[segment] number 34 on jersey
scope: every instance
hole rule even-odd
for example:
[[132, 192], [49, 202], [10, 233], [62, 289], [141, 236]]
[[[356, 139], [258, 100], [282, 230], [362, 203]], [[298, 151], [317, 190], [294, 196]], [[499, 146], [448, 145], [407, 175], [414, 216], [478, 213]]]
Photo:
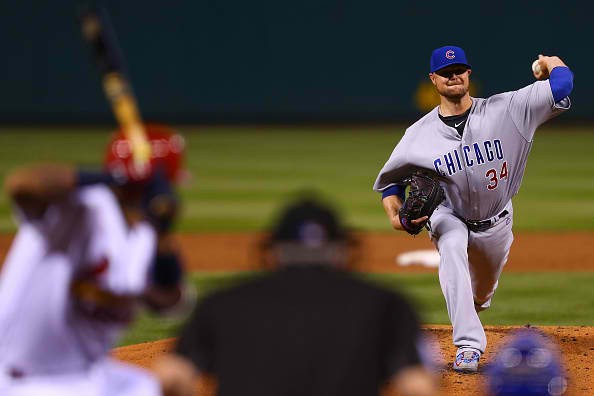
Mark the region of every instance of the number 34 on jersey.
[[487, 189], [491, 190], [496, 189], [498, 185], [500, 180], [507, 179], [508, 176], [507, 161], [504, 161], [499, 174], [495, 168], [490, 169], [486, 172], [485, 177], [489, 180], [489, 184], [486, 185]]
[[484, 164], [493, 163], [494, 167], [487, 170], [484, 176], [487, 182], [484, 186], [489, 190], [493, 190], [497, 188], [500, 181], [507, 179], [509, 173], [507, 161], [501, 162], [505, 157], [502, 145], [500, 139], [493, 139], [462, 146], [444, 154], [434, 160], [433, 163], [436, 172], [444, 176], [453, 175], [465, 169]]

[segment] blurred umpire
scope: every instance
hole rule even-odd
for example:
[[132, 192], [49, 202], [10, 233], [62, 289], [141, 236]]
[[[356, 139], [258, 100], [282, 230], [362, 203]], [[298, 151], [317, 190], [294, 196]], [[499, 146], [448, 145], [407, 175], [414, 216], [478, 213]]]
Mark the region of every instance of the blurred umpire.
[[212, 379], [217, 385], [219, 396], [270, 396], [293, 395], [321, 396], [378, 395], [381, 389], [384, 395], [435, 395], [433, 380], [422, 365], [417, 347], [420, 335], [418, 320], [410, 305], [399, 295], [367, 283], [342, 271], [348, 261], [350, 237], [341, 225], [333, 211], [311, 198], [304, 198], [289, 206], [281, 215], [266, 244], [266, 258], [276, 267], [276, 271], [209, 296], [197, 308], [183, 330], [173, 353], [160, 360], [155, 368], [162, 381], [165, 395], [195, 395], [194, 379]]

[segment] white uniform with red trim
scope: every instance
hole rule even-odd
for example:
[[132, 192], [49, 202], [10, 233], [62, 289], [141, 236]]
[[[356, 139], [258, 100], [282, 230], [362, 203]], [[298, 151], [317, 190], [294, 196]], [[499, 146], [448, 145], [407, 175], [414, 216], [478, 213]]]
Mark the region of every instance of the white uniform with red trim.
[[[133, 316], [135, 300], [146, 288], [149, 268], [156, 250], [156, 235], [149, 223], [141, 222], [131, 227], [127, 225], [119, 205], [110, 189], [102, 184], [79, 189], [60, 202], [50, 205], [41, 219], [33, 220], [23, 219], [4, 264], [0, 279], [0, 395], [159, 395], [158, 383], [145, 371], [113, 361], [106, 357]], [[118, 302], [112, 306], [91, 303], [98, 290]], [[75, 298], [74, 288], [82, 282], [86, 284], [88, 299]]]
[[[538, 81], [517, 91], [503, 93], [486, 98], [472, 98], [472, 104], [462, 135], [453, 127], [447, 125], [439, 117], [437, 107], [407, 129], [405, 134], [380, 172], [374, 185], [374, 191], [382, 191], [401, 182], [417, 168], [429, 169], [441, 176], [441, 183], [447, 198], [435, 211], [429, 220], [430, 236], [440, 253], [439, 279], [453, 327], [455, 345], [472, 347], [484, 352], [486, 345], [486, 337], [477, 312], [489, 307], [513, 240], [512, 228], [513, 214], [511, 198], [519, 191], [536, 127], [570, 107], [569, 97], [555, 103], [549, 81]], [[480, 222], [484, 229], [475, 232], [467, 226], [469, 222]]]

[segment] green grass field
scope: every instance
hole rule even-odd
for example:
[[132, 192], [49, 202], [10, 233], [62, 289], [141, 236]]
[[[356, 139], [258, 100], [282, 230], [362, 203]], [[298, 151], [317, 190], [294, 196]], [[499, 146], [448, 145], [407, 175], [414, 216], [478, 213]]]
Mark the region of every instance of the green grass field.
[[[241, 231], [262, 229], [282, 203], [295, 192], [304, 189], [316, 190], [342, 210], [349, 224], [357, 229], [389, 231], [377, 194], [371, 191], [374, 179], [403, 131], [402, 127], [360, 127], [347, 128], [326, 128], [302, 127], [298, 128], [210, 127], [180, 127], [187, 139], [187, 166], [193, 177], [192, 182], [181, 188], [184, 206], [180, 229], [186, 231]], [[594, 129], [544, 128], [537, 133], [522, 187], [515, 201], [515, 230], [534, 230], [563, 231], [594, 229], [594, 163], [591, 154], [594, 144]], [[40, 130], [18, 130], [0, 129], [0, 179], [12, 166], [31, 161], [65, 161], [87, 166], [98, 166], [108, 134], [98, 129], [68, 129], [63, 132]], [[3, 195], [0, 199], [0, 231], [14, 231], [6, 200]]]
[[[501, 278], [499, 287], [490, 309], [481, 313], [482, 323], [488, 325], [523, 325], [529, 323], [535, 325], [581, 325], [594, 326], [594, 306], [592, 302], [591, 288], [594, 283], [594, 272], [561, 274], [557, 273], [504, 273]], [[383, 274], [381, 275], [363, 275], [371, 280], [391, 289], [403, 292], [413, 300], [421, 313], [423, 322], [429, 324], [449, 324], [444, 299], [440, 291], [437, 274]], [[129, 332], [127, 337], [122, 341], [122, 345], [132, 344], [174, 336], [180, 320], [157, 318], [145, 314]], [[218, 289], [248, 278], [254, 274], [246, 273], [199, 273], [192, 276], [192, 280], [201, 297]]]
[[[390, 231], [377, 195], [371, 189], [374, 179], [404, 130], [400, 127], [301, 128], [209, 127], [180, 127], [187, 140], [187, 167], [194, 179], [180, 190], [184, 206], [179, 229], [188, 232], [234, 232], [264, 229], [285, 200], [299, 190], [315, 190], [342, 211], [348, 224], [360, 230]], [[594, 129], [558, 128], [538, 130], [520, 193], [515, 199], [515, 230], [566, 232], [578, 230], [594, 230], [594, 162], [591, 155], [594, 144]], [[485, 324], [532, 324], [594, 325], [591, 286], [594, 282], [594, 273], [504, 274], [492, 308], [480, 315]], [[57, 161], [74, 163], [86, 167], [99, 167], [108, 135], [104, 129], [93, 128], [56, 130], [0, 128], [0, 181], [14, 166], [33, 161]], [[406, 291], [418, 303], [424, 323], [449, 323], [436, 275], [375, 275], [372, 280]], [[122, 343], [127, 344], [172, 336], [179, 321], [143, 316]], [[203, 274], [193, 274], [193, 280], [202, 295], [250, 274]], [[0, 232], [11, 232], [15, 230], [6, 196], [0, 193]]]

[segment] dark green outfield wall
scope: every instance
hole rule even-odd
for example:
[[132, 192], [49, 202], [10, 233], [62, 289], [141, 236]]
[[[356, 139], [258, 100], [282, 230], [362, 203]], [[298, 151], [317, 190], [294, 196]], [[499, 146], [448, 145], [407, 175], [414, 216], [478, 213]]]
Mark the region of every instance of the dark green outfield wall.
[[[563, 117], [567, 119], [594, 119], [594, 81], [587, 67], [594, 64], [594, 40], [593, 2], [540, 2], [537, 10], [528, 1], [466, 2], [371, 0], [242, 0], [150, 1], [122, 0], [105, 2], [127, 56], [132, 79], [146, 118], [175, 122], [335, 120], [408, 120], [421, 114], [414, 103], [414, 93], [427, 74], [429, 53], [435, 47], [450, 43], [464, 47], [472, 64], [480, 96], [518, 88], [531, 82], [530, 64], [539, 52], [561, 55], [575, 72], [574, 110]], [[0, 8], [0, 35], [4, 51], [0, 64], [3, 94], [0, 98], [0, 122], [84, 122], [109, 121], [111, 116], [100, 90], [100, 82], [80, 37], [75, 19], [77, 3], [71, 0], [26, 1], [2, 1]]]

